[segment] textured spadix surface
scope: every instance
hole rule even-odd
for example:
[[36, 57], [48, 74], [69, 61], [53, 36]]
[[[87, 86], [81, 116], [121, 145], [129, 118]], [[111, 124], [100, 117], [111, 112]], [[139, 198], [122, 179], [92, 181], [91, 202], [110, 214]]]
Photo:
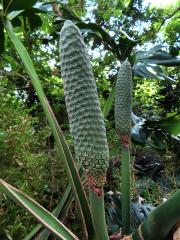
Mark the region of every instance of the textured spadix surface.
[[131, 66], [128, 60], [125, 60], [122, 64], [118, 73], [115, 90], [115, 125], [117, 130], [120, 137], [120, 139], [123, 145], [127, 145], [129, 142], [130, 135], [131, 129], [131, 108], [132, 88], [132, 71]]
[[61, 31], [60, 38], [60, 51], [61, 71], [64, 82], [64, 87], [66, 106], [68, 114], [71, 134], [72, 134], [74, 141], [76, 156], [79, 162], [82, 162], [83, 167], [87, 174], [90, 186], [100, 188], [104, 185], [106, 170], [108, 165], [109, 153], [106, 136], [106, 133], [103, 116], [101, 110], [96, 87], [88, 54], [87, 53], [83, 39], [79, 30], [71, 21], [66, 21]]

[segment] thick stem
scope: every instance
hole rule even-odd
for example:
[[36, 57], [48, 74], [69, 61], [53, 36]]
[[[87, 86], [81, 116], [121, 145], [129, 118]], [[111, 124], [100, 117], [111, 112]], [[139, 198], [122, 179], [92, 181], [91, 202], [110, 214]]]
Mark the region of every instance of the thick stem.
[[139, 240], [143, 239], [148, 240], [166, 240], [169, 233], [173, 227], [180, 219], [180, 190], [178, 190], [171, 198], [162, 204], [160, 205], [151, 212], [146, 221], [142, 224], [140, 234], [140, 235], [142, 235], [141, 239], [138, 232], [133, 233], [132, 238], [134, 240]]
[[122, 195], [122, 231], [123, 235], [129, 235], [130, 233], [130, 191], [131, 187], [130, 182], [130, 158], [129, 147], [126, 147], [122, 145], [121, 150], [121, 165], [122, 185], [121, 189]]
[[93, 223], [94, 228], [95, 232], [95, 234], [98, 240], [109, 240], [106, 223], [105, 217], [104, 200], [104, 192], [101, 197], [98, 197], [95, 193], [90, 190], [89, 189], [90, 206]]

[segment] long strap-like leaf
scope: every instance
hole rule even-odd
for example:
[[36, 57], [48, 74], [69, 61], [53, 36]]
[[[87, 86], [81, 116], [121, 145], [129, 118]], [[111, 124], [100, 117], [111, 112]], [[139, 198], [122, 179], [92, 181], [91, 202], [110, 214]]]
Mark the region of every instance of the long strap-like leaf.
[[23, 207], [30, 213], [54, 234], [59, 238], [57, 239], [70, 240], [78, 240], [78, 237], [74, 235], [71, 231], [49, 212], [36, 202], [32, 199], [23, 193], [2, 180], [0, 180], [0, 191], [7, 195], [10, 198], [15, 202], [19, 204]]
[[[52, 212], [53, 215], [58, 218], [62, 221], [63, 220], [62, 216], [65, 216], [66, 212], [70, 205], [70, 202], [72, 202], [73, 198], [71, 185], [69, 184], [63, 196], [62, 197], [60, 202], [57, 206]], [[45, 228], [43, 228], [42, 224], [38, 224], [23, 240], [29, 240], [34, 239], [34, 237], [38, 235], [38, 237], [36, 237], [36, 240], [44, 240], [48, 239], [49, 235], [50, 235], [50, 231]]]
[[103, 110], [104, 118], [107, 118], [111, 109], [112, 109], [113, 101], [114, 103], [115, 93], [115, 85], [113, 85], [112, 89], [107, 99]]
[[66, 143], [64, 137], [55, 117], [52, 111], [48, 101], [43, 90], [39, 79], [35, 69], [32, 61], [26, 49], [14, 32], [11, 23], [7, 19], [3, 19], [3, 23], [6, 30], [17, 51], [19, 54], [27, 72], [30, 77], [44, 111], [47, 118], [53, 134], [57, 144], [57, 152], [59, 156], [62, 160], [64, 164], [66, 172], [73, 189], [74, 194], [78, 204], [79, 209], [81, 214], [84, 230], [86, 229], [87, 231], [86, 235], [93, 236], [94, 232], [92, 222], [89, 206], [87, 200], [82, 184], [81, 184], [79, 175], [73, 160], [72, 156]]

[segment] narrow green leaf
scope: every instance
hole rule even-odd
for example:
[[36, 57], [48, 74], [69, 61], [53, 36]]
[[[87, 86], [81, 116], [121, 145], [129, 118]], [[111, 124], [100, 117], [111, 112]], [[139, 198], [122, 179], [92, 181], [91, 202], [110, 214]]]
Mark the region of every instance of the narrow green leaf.
[[91, 216], [88, 202], [82, 185], [80, 179], [78, 172], [71, 154], [68, 146], [63, 135], [58, 123], [51, 108], [43, 90], [39, 79], [31, 59], [26, 49], [22, 43], [15, 34], [12, 27], [11, 23], [7, 19], [3, 19], [3, 23], [8, 34], [16, 49], [19, 54], [27, 72], [31, 79], [44, 111], [47, 118], [57, 145], [57, 153], [59, 157], [60, 157], [64, 164], [65, 169], [72, 187], [80, 212], [83, 224], [85, 235], [89, 235], [89, 237], [94, 235], [94, 233]]
[[116, 141], [114, 145], [110, 150], [110, 158], [114, 157], [112, 156], [117, 156], [117, 152], [119, 151], [120, 147], [119, 141], [117, 141], [117, 143]]
[[50, 213], [40, 205], [28, 196], [22, 192], [13, 187], [4, 181], [0, 179], [0, 191], [7, 195], [12, 200], [17, 203], [24, 208], [46, 227], [54, 234], [59, 238], [57, 239], [72, 240], [78, 240], [78, 237], [74, 235], [71, 231], [56, 218]]
[[115, 87], [114, 85], [111, 91], [110, 95], [109, 95], [104, 107], [103, 112], [105, 118], [107, 118], [107, 117], [109, 113], [112, 108], [113, 102], [114, 102], [115, 94]]
[[43, 225], [41, 224], [39, 224], [35, 227], [37, 228], [35, 228], [22, 240], [30, 240], [34, 238], [34, 236], [36, 236], [39, 231], [43, 228]]
[[172, 56], [168, 59], [149, 59], [149, 63], [154, 64], [166, 66], [168, 67], [169, 66], [179, 66], [180, 64], [180, 57], [176, 56], [178, 57], [172, 57]]
[[[56, 217], [60, 219], [58, 220], [63, 220], [64, 217], [69, 207], [71, 202], [72, 202], [73, 197], [71, 185], [69, 184], [60, 202], [57, 206], [52, 212], [52, 214]], [[36, 228], [31, 231], [23, 240], [30, 240], [34, 237], [39, 233], [38, 237], [36, 237], [36, 240], [44, 240], [48, 239], [49, 235], [50, 235], [50, 231], [48, 229], [44, 229], [42, 225], [40, 223]], [[41, 228], [43, 230], [40, 232]]]
[[19, 10], [17, 11], [13, 11], [8, 14], [7, 17], [9, 20], [12, 20], [18, 16], [21, 15], [22, 12], [23, 14], [24, 10]]
[[[54, 212], [55, 217], [56, 216], [59, 216], [59, 220], [63, 221], [66, 215], [67, 210], [69, 209], [70, 205], [74, 198], [73, 197], [71, 186], [69, 185], [64, 195], [59, 204], [56, 208]], [[43, 229], [38, 236], [37, 238], [36, 236], [36, 240], [47, 240], [51, 233], [50, 232], [48, 229]]]

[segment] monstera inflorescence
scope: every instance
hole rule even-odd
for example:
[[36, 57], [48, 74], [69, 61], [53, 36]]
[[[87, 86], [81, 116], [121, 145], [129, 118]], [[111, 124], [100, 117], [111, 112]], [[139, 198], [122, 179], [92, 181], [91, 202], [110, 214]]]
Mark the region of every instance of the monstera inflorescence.
[[74, 142], [76, 158], [82, 165], [87, 175], [89, 186], [96, 193], [100, 194], [105, 181], [106, 172], [108, 165], [109, 157], [109, 153], [106, 135], [106, 131], [98, 97], [97, 90], [88, 54], [87, 53], [83, 39], [79, 30], [71, 21], [66, 21], [61, 31], [60, 38], [60, 47], [61, 69], [62, 75], [64, 82], [64, 88], [66, 105], [69, 119], [70, 129]]

